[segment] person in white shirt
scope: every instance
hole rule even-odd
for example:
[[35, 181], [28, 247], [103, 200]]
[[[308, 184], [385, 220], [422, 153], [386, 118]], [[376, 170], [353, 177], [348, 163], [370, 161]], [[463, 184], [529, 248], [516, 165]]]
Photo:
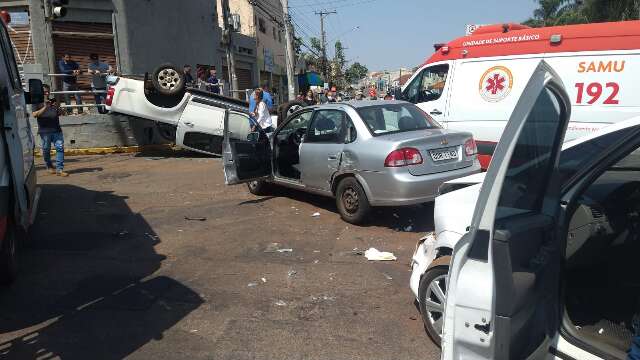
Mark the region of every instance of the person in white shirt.
[[[267, 105], [263, 99], [263, 90], [259, 88], [254, 91], [254, 98], [257, 105], [256, 106], [255, 111], [251, 114], [254, 119], [256, 119], [257, 124], [263, 129], [265, 133], [269, 133], [273, 132], [272, 119]], [[255, 126], [253, 130], [255, 132]]]

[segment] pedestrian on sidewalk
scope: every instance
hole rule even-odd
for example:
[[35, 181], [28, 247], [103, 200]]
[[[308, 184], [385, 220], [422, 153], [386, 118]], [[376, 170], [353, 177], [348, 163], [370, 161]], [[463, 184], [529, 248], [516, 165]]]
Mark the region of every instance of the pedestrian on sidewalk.
[[[265, 133], [269, 133], [273, 132], [272, 120], [266, 103], [264, 100], [264, 90], [259, 88], [254, 91], [254, 101], [256, 102], [256, 106], [255, 110], [251, 115], [256, 121], [258, 125], [263, 129]], [[255, 131], [257, 130], [254, 125], [252, 130]]]
[[217, 72], [215, 67], [212, 67], [209, 71], [209, 76], [207, 80], [208, 90], [213, 93], [217, 94], [221, 94], [220, 93], [219, 79], [217, 77]]
[[[273, 99], [271, 94], [268, 90], [268, 83], [264, 82], [262, 88], [258, 88], [262, 91], [262, 99], [267, 106], [267, 111], [271, 111], [273, 107]], [[256, 92], [258, 89], [253, 91], [249, 100], [249, 113], [255, 113], [257, 103], [255, 99]]]
[[[50, 98], [50, 89], [48, 85], [43, 85], [45, 103], [36, 105], [37, 109], [31, 114], [37, 119], [38, 127], [38, 132], [42, 141], [42, 154], [46, 169], [49, 173], [64, 177], [70, 175], [64, 171], [64, 137], [60, 126], [59, 117], [62, 113], [62, 111], [57, 104], [55, 98]], [[55, 167], [53, 166], [50, 153], [53, 142], [56, 152], [56, 163]]]
[[183, 68], [183, 72], [184, 76], [185, 84], [186, 87], [192, 87], [193, 85], [194, 79], [192, 74], [191, 73], [192, 68], [191, 65], [187, 64], [185, 64]]
[[[62, 79], [63, 87], [63, 91], [78, 91], [77, 77], [80, 73], [80, 69], [78, 64], [74, 61], [73, 61], [67, 52], [63, 57], [58, 63], [59, 71], [63, 74], [65, 74]], [[74, 96], [76, 101], [76, 105], [82, 105], [82, 99], [80, 94], [76, 93]], [[70, 94], [64, 94], [65, 102], [66, 105], [70, 105]], [[78, 107], [77, 114], [83, 114], [83, 107]]]
[[316, 105], [317, 103], [314, 94], [314, 92], [310, 89], [309, 91], [308, 89], [306, 96], [303, 101], [304, 101], [307, 106]]
[[[92, 77], [91, 85], [94, 92], [95, 104], [103, 104], [106, 96], [107, 84], [106, 77], [112, 70], [111, 66], [106, 63], [100, 61], [98, 54], [94, 53], [90, 55], [90, 62], [88, 66], [88, 72]], [[98, 112], [101, 114], [109, 113], [104, 106], [98, 106]], [[106, 91], [102, 93], [95, 93], [95, 91]]]

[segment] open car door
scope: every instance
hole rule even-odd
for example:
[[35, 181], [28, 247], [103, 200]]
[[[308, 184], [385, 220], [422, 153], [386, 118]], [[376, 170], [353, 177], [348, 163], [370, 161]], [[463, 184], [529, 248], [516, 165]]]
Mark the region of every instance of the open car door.
[[558, 328], [561, 320], [559, 300], [561, 252], [557, 223], [560, 206], [560, 188], [557, 178], [558, 160], [570, 113], [570, 102], [558, 75], [543, 61], [539, 62], [513, 112], [495, 152], [480, 193], [469, 232], [459, 241], [454, 250], [450, 274], [443, 335], [443, 359], [543, 359], [549, 356], [549, 342]]
[[271, 152], [270, 140], [266, 134], [261, 130], [258, 132], [251, 132], [251, 121], [247, 115], [241, 112], [229, 110], [225, 116], [223, 138], [223, 159], [225, 178], [225, 184], [230, 185], [244, 183], [269, 177], [272, 175]]

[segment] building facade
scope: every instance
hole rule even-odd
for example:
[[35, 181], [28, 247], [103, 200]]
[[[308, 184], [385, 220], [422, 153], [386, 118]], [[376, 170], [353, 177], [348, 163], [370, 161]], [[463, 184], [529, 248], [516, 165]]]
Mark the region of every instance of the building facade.
[[[239, 26], [239, 30], [234, 36], [234, 42], [237, 38], [251, 38], [255, 45], [255, 64], [252, 75], [252, 87], [265, 84], [273, 91], [276, 101], [281, 102], [286, 98], [287, 81], [286, 72], [286, 47], [283, 23], [283, 12], [280, 0], [262, 0], [256, 5], [252, 5], [246, 0], [229, 0], [229, 6], [232, 17]], [[222, 27], [222, 0], [217, 0], [220, 27]], [[240, 81], [240, 74], [237, 75]]]

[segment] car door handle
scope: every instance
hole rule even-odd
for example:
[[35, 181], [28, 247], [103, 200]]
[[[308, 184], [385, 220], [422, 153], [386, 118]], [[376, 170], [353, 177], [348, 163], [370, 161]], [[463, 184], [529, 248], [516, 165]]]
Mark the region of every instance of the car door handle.
[[193, 123], [189, 122], [184, 122], [185, 125], [191, 127], [195, 126], [194, 125]]
[[338, 156], [336, 155], [328, 155], [328, 160], [337, 160], [338, 158]]
[[430, 113], [432, 115], [442, 115], [442, 112], [437, 109], [433, 109]]

